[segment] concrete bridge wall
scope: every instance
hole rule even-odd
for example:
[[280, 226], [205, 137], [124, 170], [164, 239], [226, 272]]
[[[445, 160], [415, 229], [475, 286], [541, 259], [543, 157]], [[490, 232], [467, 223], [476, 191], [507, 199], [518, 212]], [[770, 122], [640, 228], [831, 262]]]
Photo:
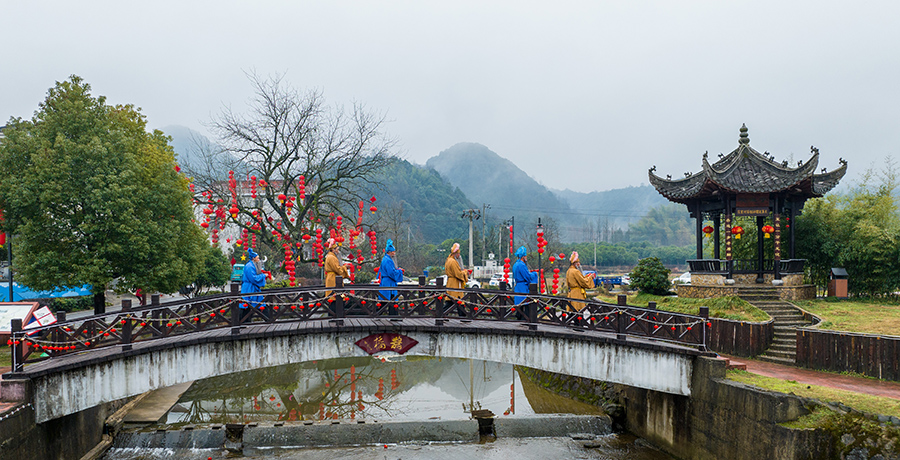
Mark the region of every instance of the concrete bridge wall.
[[476, 359], [521, 365], [547, 371], [612, 382], [674, 395], [690, 395], [693, 363], [696, 353], [676, 353], [654, 345], [632, 346], [609, 340], [567, 338], [538, 333], [527, 335], [519, 331], [510, 334], [406, 331], [394, 327], [383, 331], [336, 331], [267, 337], [222, 335], [218, 340], [150, 350], [139, 353], [134, 350], [118, 357], [89, 361], [59, 372], [47, 372], [30, 378], [36, 423], [40, 423], [105, 403], [176, 384], [235, 372], [301, 362], [343, 357], [366, 356], [365, 352], [354, 344], [357, 340], [377, 332], [398, 332], [417, 340], [418, 344], [405, 354]]

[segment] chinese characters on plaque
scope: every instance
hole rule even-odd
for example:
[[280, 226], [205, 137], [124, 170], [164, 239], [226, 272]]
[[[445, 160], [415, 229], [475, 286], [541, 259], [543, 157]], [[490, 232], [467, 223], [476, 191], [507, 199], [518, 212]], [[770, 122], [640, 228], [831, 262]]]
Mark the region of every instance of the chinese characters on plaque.
[[362, 339], [358, 340], [355, 344], [371, 355], [377, 353], [385, 351], [393, 351], [399, 354], [403, 354], [416, 345], [418, 342], [410, 337], [394, 333], [383, 333], [370, 335]]

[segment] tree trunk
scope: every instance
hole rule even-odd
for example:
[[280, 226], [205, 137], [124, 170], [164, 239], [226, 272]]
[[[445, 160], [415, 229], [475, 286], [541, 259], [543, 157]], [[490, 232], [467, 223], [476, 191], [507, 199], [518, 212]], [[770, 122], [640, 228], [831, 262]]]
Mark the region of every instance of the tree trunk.
[[105, 303], [105, 290], [101, 290], [101, 291], [94, 294], [93, 298], [94, 310], [94, 314], [104, 314], [106, 306]]

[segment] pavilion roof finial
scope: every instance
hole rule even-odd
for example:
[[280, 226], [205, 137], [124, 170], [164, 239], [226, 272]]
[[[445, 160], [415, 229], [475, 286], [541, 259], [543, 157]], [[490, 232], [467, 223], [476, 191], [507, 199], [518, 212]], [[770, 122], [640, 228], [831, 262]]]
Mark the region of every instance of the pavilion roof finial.
[[742, 126], [740, 129], [740, 133], [739, 144], [745, 145], [749, 145], [750, 139], [749, 141], [748, 129], [745, 124], [742, 124]]

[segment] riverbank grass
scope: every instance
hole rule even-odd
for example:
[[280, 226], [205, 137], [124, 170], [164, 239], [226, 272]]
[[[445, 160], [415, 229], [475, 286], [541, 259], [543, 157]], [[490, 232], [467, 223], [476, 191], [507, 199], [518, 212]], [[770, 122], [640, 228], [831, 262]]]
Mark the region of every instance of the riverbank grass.
[[[763, 389], [815, 399], [828, 403], [839, 402], [860, 411], [874, 414], [900, 417], [900, 400], [884, 397], [875, 396], [827, 387], [803, 384], [793, 380], [783, 380], [776, 378], [763, 376], [740, 370], [727, 370], [726, 377], [730, 380], [758, 387]], [[804, 424], [815, 423], [816, 417], [809, 417], [803, 421]]]
[[[709, 307], [711, 317], [741, 321], [756, 322], [768, 321], [770, 317], [762, 311], [736, 296], [705, 299], [683, 298], [668, 296], [659, 296], [642, 293], [627, 295], [627, 304], [634, 306], [646, 307], [650, 301], [656, 301], [658, 309], [670, 312], [697, 315], [701, 306]], [[616, 304], [616, 295], [601, 295], [595, 297], [599, 300]]]
[[824, 329], [862, 333], [900, 336], [900, 301], [893, 299], [843, 299], [825, 298], [821, 299], [793, 302], [799, 307], [819, 317], [823, 320], [817, 327]]

